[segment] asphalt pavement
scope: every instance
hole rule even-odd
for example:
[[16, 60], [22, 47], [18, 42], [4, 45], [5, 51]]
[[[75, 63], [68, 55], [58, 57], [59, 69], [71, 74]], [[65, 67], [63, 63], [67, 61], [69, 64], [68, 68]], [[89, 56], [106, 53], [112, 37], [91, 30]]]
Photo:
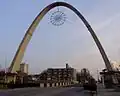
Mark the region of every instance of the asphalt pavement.
[[86, 90], [85, 90], [81, 87], [78, 86], [74, 87], [74, 86], [72, 87], [68, 86], [70, 87], [66, 87], [52, 88], [22, 88], [12, 89], [4, 90], [0, 90], [0, 96], [120, 96], [120, 88], [119, 90], [117, 89], [118, 90], [114, 89], [106, 89], [104, 88], [100, 85], [98, 85], [98, 94], [91, 95], [90, 91]]
[[90, 96], [88, 93], [84, 92], [83, 88], [79, 87], [69, 87], [67, 88], [28, 88], [16, 89], [12, 89], [0, 91], [0, 96]]

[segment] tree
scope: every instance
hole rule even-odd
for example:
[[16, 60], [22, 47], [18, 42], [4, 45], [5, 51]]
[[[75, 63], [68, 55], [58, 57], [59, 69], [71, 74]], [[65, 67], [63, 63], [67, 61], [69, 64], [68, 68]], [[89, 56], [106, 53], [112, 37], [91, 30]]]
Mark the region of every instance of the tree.
[[80, 84], [81, 79], [80, 81], [80, 77], [81, 73], [79, 72], [77, 72], [76, 76], [77, 78], [77, 80]]

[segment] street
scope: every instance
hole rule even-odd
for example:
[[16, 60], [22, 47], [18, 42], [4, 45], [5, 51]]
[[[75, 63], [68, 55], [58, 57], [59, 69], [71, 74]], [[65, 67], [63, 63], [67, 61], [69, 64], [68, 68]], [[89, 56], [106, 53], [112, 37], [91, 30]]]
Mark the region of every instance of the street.
[[[85, 90], [81, 87], [60, 87], [58, 88], [22, 88], [12, 89], [4, 90], [0, 90], [0, 96], [91, 96], [90, 92], [87, 90]], [[98, 89], [98, 94], [93, 96], [120, 96], [120, 89], [119, 91], [115, 91], [115, 89], [106, 89], [102, 88], [99, 84]]]
[[5, 90], [0, 92], [0, 96], [89, 96], [88, 93], [84, 93], [83, 88], [77, 87], [76, 88], [72, 87], [73, 88], [29, 88], [17, 89], [13, 89]]

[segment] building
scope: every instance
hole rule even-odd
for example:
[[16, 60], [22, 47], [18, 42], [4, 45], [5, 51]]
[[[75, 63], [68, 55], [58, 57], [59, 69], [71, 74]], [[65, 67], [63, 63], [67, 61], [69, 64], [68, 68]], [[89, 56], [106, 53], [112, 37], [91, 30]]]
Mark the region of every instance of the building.
[[72, 82], [76, 81], [76, 69], [69, 67], [68, 68], [68, 64], [66, 64], [66, 68], [48, 68], [48, 69], [41, 73], [40, 80], [54, 81], [56, 82], [57, 81], [68, 81]]
[[10, 82], [15, 83], [17, 77], [17, 73], [13, 73], [2, 71], [0, 71], [0, 84], [3, 83], [12, 83]]
[[115, 77], [114, 81], [115, 79], [116, 81], [115, 82], [119, 84], [118, 85], [120, 84], [120, 71], [118, 70], [108, 71], [107, 69], [103, 69], [101, 73], [100, 71], [101, 79], [102, 82], [104, 87], [105, 85], [106, 88], [111, 87], [113, 87], [113, 83], [114, 84], [112, 76], [113, 74]]
[[105, 86], [106, 88], [110, 87], [113, 87], [113, 82], [114, 84], [112, 76], [113, 74], [115, 76], [114, 81], [119, 84], [120, 84], [120, 63], [119, 63], [115, 61], [111, 61], [110, 63], [112, 68], [112, 71], [108, 71], [107, 69], [103, 69], [101, 73], [100, 71], [101, 79], [102, 82], [104, 87]]
[[24, 73], [27, 73], [28, 75], [28, 65], [29, 64], [24, 63], [20, 64], [20, 71]]

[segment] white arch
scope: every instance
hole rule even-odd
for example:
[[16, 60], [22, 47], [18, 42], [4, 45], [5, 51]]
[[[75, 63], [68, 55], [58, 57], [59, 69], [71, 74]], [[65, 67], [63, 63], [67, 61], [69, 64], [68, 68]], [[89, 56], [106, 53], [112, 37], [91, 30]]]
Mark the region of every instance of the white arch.
[[77, 16], [81, 19], [87, 28], [94, 40], [101, 54], [106, 66], [109, 71], [113, 70], [112, 69], [110, 63], [104, 50], [102, 46], [95, 33], [87, 21], [79, 11], [71, 5], [67, 3], [63, 2], [56, 2], [54, 3], [53, 3], [44, 8], [38, 15], [32, 23], [28, 30], [27, 31], [23, 39], [20, 44], [18, 49], [14, 57], [9, 69], [10, 72], [17, 72], [15, 71], [19, 70], [20, 64], [24, 56], [24, 53], [29, 42], [31, 38], [33, 33], [34, 33], [34, 31], [39, 23], [47, 12], [53, 8], [59, 6], [63, 6], [68, 8], [75, 12]]

